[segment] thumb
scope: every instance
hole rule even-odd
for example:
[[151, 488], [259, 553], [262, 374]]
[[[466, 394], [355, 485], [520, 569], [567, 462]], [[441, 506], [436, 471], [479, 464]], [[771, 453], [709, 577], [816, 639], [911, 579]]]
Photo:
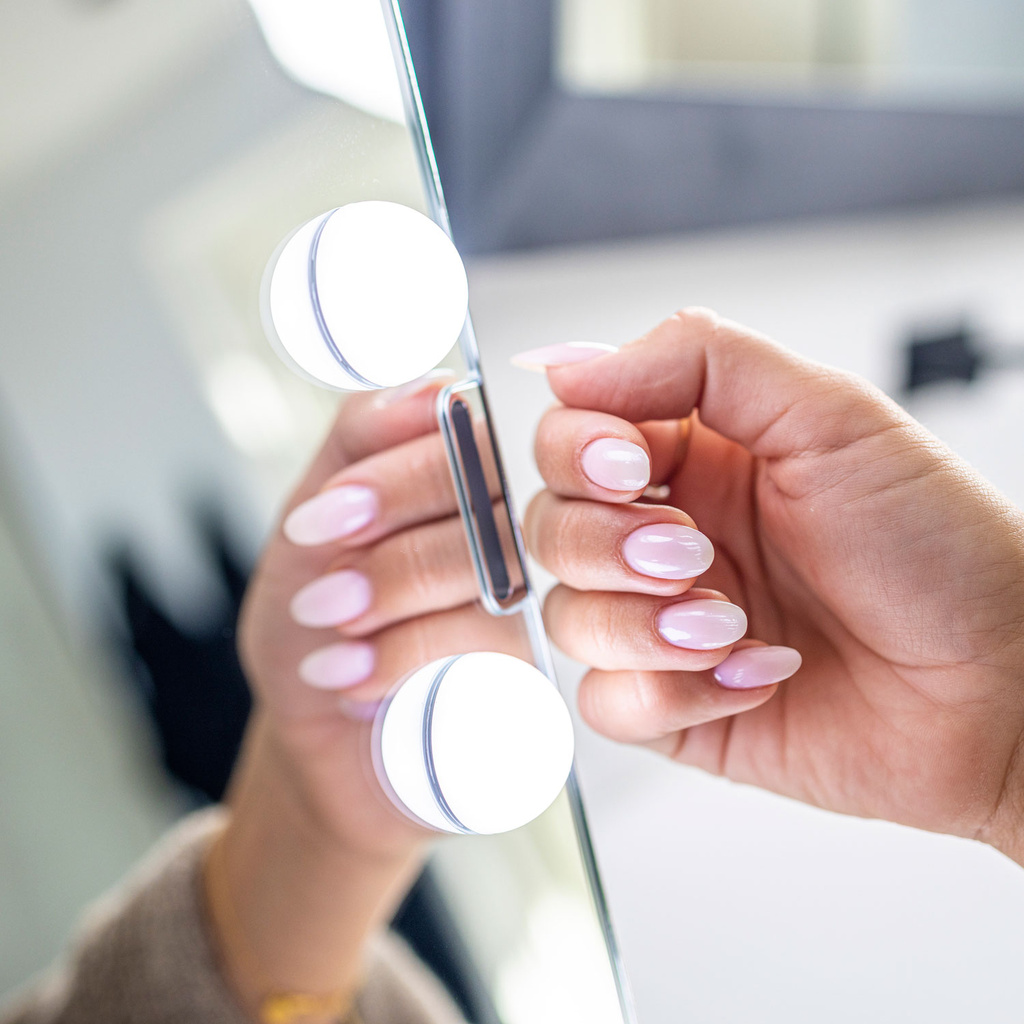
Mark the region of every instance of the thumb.
[[763, 336], [703, 309], [687, 309], [669, 318], [645, 336], [610, 354], [573, 364], [547, 366], [550, 385], [558, 398], [567, 406], [607, 412], [634, 423], [683, 418], [698, 409], [702, 423], [760, 457], [779, 458], [799, 452], [830, 451], [910, 419], [894, 402], [861, 378], [805, 359]]

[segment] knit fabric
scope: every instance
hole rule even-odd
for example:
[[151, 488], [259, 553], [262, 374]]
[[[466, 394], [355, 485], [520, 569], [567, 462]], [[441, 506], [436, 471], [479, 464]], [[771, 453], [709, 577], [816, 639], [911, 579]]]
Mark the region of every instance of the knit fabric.
[[[0, 1013], [0, 1024], [253, 1024], [237, 1003], [219, 973], [201, 895], [200, 867], [205, 849], [223, 826], [225, 812], [217, 808], [190, 816], [157, 847], [124, 883], [89, 910], [66, 959]], [[390, 934], [376, 936], [368, 945], [365, 981], [349, 1024], [464, 1024], [464, 1020], [440, 985], [397, 937]]]

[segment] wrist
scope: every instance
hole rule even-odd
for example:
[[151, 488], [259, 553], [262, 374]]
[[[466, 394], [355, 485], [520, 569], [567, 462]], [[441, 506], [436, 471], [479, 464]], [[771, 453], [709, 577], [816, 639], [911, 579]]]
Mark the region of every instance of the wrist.
[[361, 984], [363, 947], [369, 934], [386, 923], [414, 876], [420, 857], [407, 847], [387, 856], [348, 842], [321, 823], [268, 750], [266, 737], [256, 734], [233, 786], [229, 824], [210, 851], [204, 866], [204, 883], [213, 935], [226, 979], [250, 1017], [266, 1022], [300, 1020], [305, 1024], [340, 1020]]
[[1022, 736], [1011, 759], [997, 807], [980, 838], [1024, 868], [1024, 772], [1024, 736]]

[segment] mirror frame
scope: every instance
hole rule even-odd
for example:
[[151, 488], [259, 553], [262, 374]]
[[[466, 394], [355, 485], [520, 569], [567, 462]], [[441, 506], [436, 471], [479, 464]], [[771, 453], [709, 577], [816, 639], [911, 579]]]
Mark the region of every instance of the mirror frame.
[[687, 95], [680, 90], [617, 96], [576, 94], [559, 82], [555, 65], [559, 0], [520, 0], [507, 4], [482, 4], [474, 0], [409, 0], [401, 5], [457, 243], [464, 255], [574, 243], [996, 195], [1024, 189], [1024, 107], [976, 105], [871, 103], [837, 97], [815, 103], [766, 97], [764, 102]]

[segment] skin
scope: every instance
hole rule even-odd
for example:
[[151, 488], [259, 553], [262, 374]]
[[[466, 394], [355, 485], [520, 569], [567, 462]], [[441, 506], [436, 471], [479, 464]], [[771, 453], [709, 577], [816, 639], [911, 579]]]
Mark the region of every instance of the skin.
[[[208, 858], [205, 877], [216, 942], [228, 979], [243, 1006], [257, 1020], [262, 999], [273, 992], [352, 995], [360, 983], [362, 950], [369, 934], [388, 920], [417, 871], [429, 833], [398, 813], [380, 791], [369, 762], [369, 715], [398, 678], [423, 664], [454, 651], [508, 648], [509, 635], [476, 605], [477, 590], [434, 415], [437, 381], [406, 397], [359, 395], [347, 399], [325, 444], [288, 503], [281, 517], [326, 489], [350, 483], [371, 488], [377, 496], [379, 512], [373, 522], [349, 537], [307, 547], [291, 543], [278, 525], [263, 554], [246, 596], [240, 623], [240, 654], [255, 697], [255, 711], [228, 799], [231, 814], [216, 857]], [[366, 573], [375, 593], [370, 609], [356, 620], [335, 628], [311, 629], [291, 619], [289, 604], [299, 589], [329, 572], [348, 568]], [[308, 653], [343, 640], [369, 642], [374, 648], [377, 664], [370, 678], [342, 692], [317, 689], [301, 681], [296, 668]]]
[[[808, 362], [755, 334], [704, 312], [689, 310], [615, 353], [547, 372], [559, 404], [540, 424], [535, 454], [548, 487], [530, 505], [524, 528], [537, 559], [563, 580], [546, 601], [548, 631], [569, 654], [593, 666], [580, 689], [581, 711], [592, 727], [618, 740], [647, 744], [677, 760], [831, 809], [984, 840], [1024, 864], [1024, 679], [1024, 516], [880, 392], [855, 377]], [[370, 932], [386, 922], [420, 863], [428, 833], [398, 814], [383, 797], [367, 766], [367, 713], [401, 675], [443, 654], [472, 649], [509, 650], [509, 637], [476, 604], [476, 588], [434, 419], [435, 382], [399, 399], [351, 397], [284, 514], [328, 488], [357, 483], [376, 492], [380, 511], [374, 521], [349, 537], [303, 548], [275, 530], [249, 589], [240, 626], [240, 651], [255, 697], [255, 713], [230, 795], [230, 822], [206, 873], [214, 931], [226, 976], [253, 1019], [271, 991], [353, 994], [360, 983], [361, 951]], [[736, 648], [767, 643], [795, 647], [805, 658], [801, 671], [783, 684], [736, 692], [719, 686], [712, 672], [735, 648], [690, 652], [668, 644], [655, 629], [660, 608], [690, 598], [728, 599], [747, 609], [751, 630]], [[669, 522], [703, 529], [718, 555], [701, 580], [659, 581], [634, 572], [622, 557], [622, 543], [639, 526]], [[375, 596], [366, 614], [337, 628], [313, 629], [295, 624], [288, 607], [298, 590], [341, 567], [366, 573]], [[582, 473], [581, 456], [590, 441], [611, 437], [639, 444], [650, 456], [652, 482], [669, 490], [663, 504], [596, 486]], [[377, 665], [369, 679], [340, 693], [310, 687], [299, 678], [297, 666], [308, 653], [345, 639], [372, 643]]]
[[[553, 640], [572, 656], [592, 666], [580, 689], [581, 712], [591, 726], [615, 740], [646, 744], [681, 762], [836, 811], [979, 839], [1024, 862], [1024, 515], [881, 392], [856, 377], [804, 360], [759, 335], [702, 310], [680, 313], [617, 353], [547, 371], [560, 405], [547, 412], [537, 433], [536, 456], [548, 487], [529, 507], [525, 529], [537, 559], [563, 580], [546, 601], [546, 622]], [[804, 665], [789, 681], [748, 691], [726, 691], [710, 672], [733, 648], [697, 653], [671, 647], [655, 630], [656, 613], [679, 595], [725, 597], [746, 609], [751, 627], [740, 647], [766, 643], [797, 648]], [[621, 544], [636, 525], [657, 522], [696, 524], [716, 545], [716, 561], [698, 582], [714, 594], [692, 590], [694, 581], [658, 582], [633, 572], [620, 556]], [[652, 483], [669, 487], [664, 505], [594, 486], [581, 471], [581, 452], [595, 437], [617, 437], [643, 446], [651, 455]]]

